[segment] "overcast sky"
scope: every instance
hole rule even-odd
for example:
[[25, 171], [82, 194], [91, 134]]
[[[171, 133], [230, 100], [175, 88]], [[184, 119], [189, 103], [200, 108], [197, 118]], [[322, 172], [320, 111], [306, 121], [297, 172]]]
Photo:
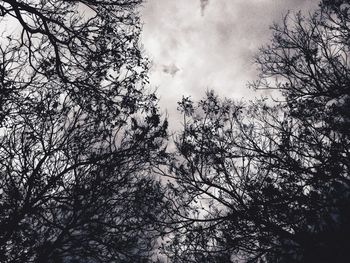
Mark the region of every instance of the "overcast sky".
[[295, 11], [302, 10], [307, 13], [318, 5], [318, 0], [147, 0], [142, 11], [142, 16], [144, 24], [143, 31], [143, 43], [146, 55], [151, 59], [153, 65], [150, 74], [151, 85], [158, 88], [162, 110], [167, 110], [170, 118], [174, 118], [173, 123], [178, 117], [175, 113], [177, 106], [176, 102], [184, 95], [189, 95], [194, 99], [200, 99], [207, 89], [214, 89], [219, 95], [234, 98], [247, 98], [254, 96], [252, 91], [246, 88], [247, 81], [255, 79], [256, 74], [253, 62], [253, 56], [257, 51], [259, 47], [268, 42], [271, 37], [269, 27], [274, 21], [278, 22], [288, 10]]

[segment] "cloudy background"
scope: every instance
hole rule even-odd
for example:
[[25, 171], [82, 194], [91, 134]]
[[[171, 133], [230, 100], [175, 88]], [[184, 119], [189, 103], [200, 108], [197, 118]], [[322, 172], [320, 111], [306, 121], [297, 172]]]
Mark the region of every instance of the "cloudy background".
[[162, 111], [167, 113], [172, 123], [178, 123], [179, 116], [176, 112], [177, 103], [183, 95], [190, 96], [196, 100], [202, 97], [207, 89], [214, 89], [219, 95], [237, 99], [254, 97], [253, 91], [246, 88], [247, 81], [254, 80], [256, 73], [253, 63], [253, 56], [262, 45], [268, 42], [271, 37], [269, 27], [274, 21], [279, 22], [288, 10], [293, 11], [303, 10], [306, 14], [318, 6], [318, 0], [147, 0], [142, 10], [142, 18], [144, 23], [142, 40], [145, 52], [152, 62], [150, 76], [151, 86], [157, 88], [157, 92], [160, 98], [160, 104]]

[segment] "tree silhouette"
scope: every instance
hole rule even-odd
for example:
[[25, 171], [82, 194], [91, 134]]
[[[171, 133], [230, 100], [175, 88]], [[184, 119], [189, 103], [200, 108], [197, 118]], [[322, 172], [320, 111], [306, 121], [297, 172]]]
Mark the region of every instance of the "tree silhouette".
[[17, 97], [17, 93], [23, 92], [29, 83], [56, 82], [82, 107], [89, 101], [99, 104], [99, 99], [114, 105], [114, 99], [123, 96], [128, 97], [129, 93], [133, 98], [138, 89], [134, 88], [141, 81], [147, 81], [146, 74], [148, 63], [141, 55], [138, 42], [139, 38], [140, 25], [137, 13], [137, 7], [141, 1], [127, 1], [121, 0], [99, 1], [16, 1], [2, 1], [0, 8], [4, 24], [11, 22], [17, 27], [17, 32], [2, 32], [2, 77], [1, 104], [4, 112], [8, 110], [5, 105], [7, 99], [12, 94]]
[[177, 180], [168, 184], [173, 190], [169, 198], [174, 200], [174, 233], [169, 237], [173, 240], [163, 247], [174, 262], [259, 262], [347, 262], [349, 247], [350, 198], [349, 117], [350, 104], [348, 55], [349, 51], [349, 8], [345, 5], [324, 5], [314, 14], [307, 19], [299, 13], [294, 16], [287, 15], [282, 25], [273, 25], [273, 39], [271, 45], [263, 47], [257, 57], [257, 62], [260, 67], [260, 79], [251, 86], [260, 89], [273, 89], [280, 92], [277, 102], [265, 99], [247, 103], [219, 99], [213, 92], [208, 92], [206, 97], [195, 105], [189, 98], [185, 98], [178, 104], [184, 115], [184, 129], [177, 139], [177, 150], [168, 171], [162, 173]]
[[157, 221], [162, 219], [165, 204], [161, 183], [151, 175], [151, 167], [163, 157], [163, 142], [166, 137], [167, 122], [162, 120], [157, 108], [155, 94], [145, 91], [147, 61], [142, 58], [138, 42], [140, 28], [136, 8], [140, 1], [1, 1], [0, 10], [4, 20], [13, 16], [18, 23], [21, 32], [10, 35], [4, 32], [1, 40], [0, 61], [1, 76], [0, 121], [0, 262], [149, 262], [156, 241]]

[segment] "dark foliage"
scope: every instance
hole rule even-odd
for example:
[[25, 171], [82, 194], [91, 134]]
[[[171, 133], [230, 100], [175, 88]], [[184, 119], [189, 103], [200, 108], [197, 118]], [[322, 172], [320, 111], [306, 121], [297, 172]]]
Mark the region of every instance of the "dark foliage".
[[164, 250], [176, 262], [347, 262], [349, 257], [350, 231], [350, 158], [349, 154], [350, 144], [349, 36], [349, 10], [347, 5], [322, 6], [312, 17], [306, 18], [299, 14], [286, 16], [283, 24], [273, 26], [273, 39], [271, 45], [262, 48], [257, 60], [261, 74], [259, 80], [252, 86], [258, 89], [273, 89], [279, 91], [279, 102], [264, 99], [246, 104], [220, 99], [212, 92], [196, 105], [186, 97], [179, 105], [184, 115], [184, 129], [177, 139], [177, 151], [168, 173], [162, 172], [177, 181], [169, 184], [176, 209], [173, 217], [175, 223], [174, 232]]
[[10, 17], [19, 27], [21, 32], [2, 36], [0, 55], [0, 123], [0, 262], [150, 262], [158, 227], [155, 223], [162, 218], [164, 205], [161, 185], [151, 174], [150, 167], [162, 158], [163, 141], [166, 137], [166, 124], [158, 113], [155, 95], [145, 91], [147, 61], [142, 58], [138, 43], [140, 29], [136, 9], [139, 1], [1, 1], [0, 10], [4, 24]]

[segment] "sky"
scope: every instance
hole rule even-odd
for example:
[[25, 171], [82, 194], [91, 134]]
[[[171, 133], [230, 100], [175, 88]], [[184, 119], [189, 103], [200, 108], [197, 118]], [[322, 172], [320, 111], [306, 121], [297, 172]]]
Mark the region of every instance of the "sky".
[[205, 95], [205, 91], [213, 89], [220, 96], [238, 99], [250, 99], [257, 95], [253, 91], [247, 88], [247, 82], [255, 80], [257, 72], [253, 62], [253, 57], [261, 46], [268, 43], [271, 38], [269, 27], [273, 22], [279, 22], [287, 11], [297, 11], [301, 10], [306, 14], [318, 6], [318, 0], [147, 0], [141, 12], [143, 23], [142, 43], [145, 55], [149, 57], [152, 63], [150, 74], [151, 87], [157, 89], [157, 93], [160, 98], [160, 106], [163, 113], [167, 113], [171, 124], [180, 120], [180, 115], [176, 112], [177, 102], [184, 96], [191, 96], [193, 100], [199, 100]]

